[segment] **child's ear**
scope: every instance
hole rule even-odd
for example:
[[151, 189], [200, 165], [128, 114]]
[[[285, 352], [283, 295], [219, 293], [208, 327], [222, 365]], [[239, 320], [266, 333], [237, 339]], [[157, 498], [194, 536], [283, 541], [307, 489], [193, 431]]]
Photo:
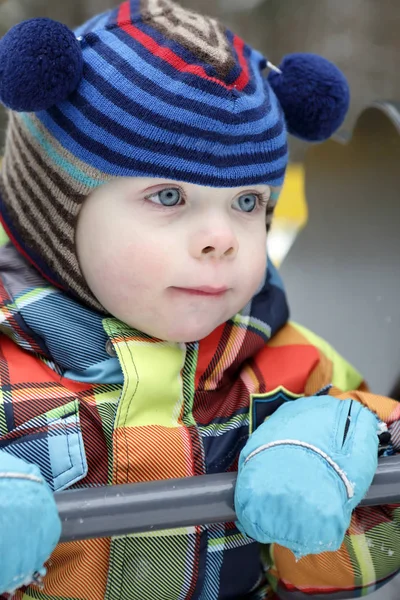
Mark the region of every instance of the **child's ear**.
[[0, 100], [6, 107], [19, 112], [34, 112], [47, 109], [67, 98], [77, 87], [82, 77], [83, 65], [83, 59], [81, 47], [73, 32], [65, 25], [47, 18], [39, 18], [25, 21], [11, 28], [8, 32], [0, 41]]
[[274, 68], [268, 75], [268, 80], [278, 99], [283, 109], [289, 133], [306, 141], [316, 142], [328, 139], [341, 125], [349, 108], [350, 96], [349, 86], [345, 77], [339, 69], [331, 62], [315, 54], [298, 53], [288, 55], [284, 58], [278, 69]]

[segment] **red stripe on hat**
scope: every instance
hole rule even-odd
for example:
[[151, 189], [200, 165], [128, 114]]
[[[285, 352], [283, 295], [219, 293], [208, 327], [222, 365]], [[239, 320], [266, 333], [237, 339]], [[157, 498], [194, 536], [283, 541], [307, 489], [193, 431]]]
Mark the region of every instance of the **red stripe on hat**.
[[249, 81], [249, 73], [248, 64], [244, 56], [244, 41], [236, 35], [234, 37], [234, 47], [238, 55], [239, 63], [242, 68], [242, 72], [238, 78], [233, 85], [233, 87], [241, 91], [245, 88]]
[[135, 39], [154, 55], [160, 58], [177, 70], [181, 72], [189, 72], [204, 79], [218, 84], [229, 90], [234, 89], [243, 90], [249, 80], [248, 66], [243, 53], [244, 47], [244, 42], [235, 35], [234, 46], [238, 54], [240, 64], [244, 70], [235, 82], [235, 83], [228, 85], [216, 78], [208, 76], [204, 69], [197, 65], [193, 65], [189, 64], [168, 48], [160, 45], [152, 38], [139, 29], [131, 22], [130, 9], [130, 4], [128, 0], [120, 6], [118, 17], [118, 26], [129, 35]]

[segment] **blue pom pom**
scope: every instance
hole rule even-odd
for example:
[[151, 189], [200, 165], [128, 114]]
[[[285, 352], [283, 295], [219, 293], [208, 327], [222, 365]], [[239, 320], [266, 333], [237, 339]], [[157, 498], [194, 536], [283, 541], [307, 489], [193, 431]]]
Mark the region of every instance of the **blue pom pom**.
[[71, 30], [62, 24], [46, 18], [40, 18], [22, 22], [11, 29], [0, 41], [0, 101], [6, 106], [14, 111], [29, 112], [34, 112], [47, 109], [68, 97], [71, 92], [75, 90], [82, 76], [83, 64], [82, 52], [78, 41]]
[[341, 125], [346, 115], [349, 106], [350, 98], [349, 86], [346, 79], [340, 70], [328, 60], [313, 54], [299, 54], [287, 55], [279, 67], [283, 74], [273, 71], [268, 76], [269, 82], [279, 100], [284, 112], [289, 133], [307, 141], [322, 141], [329, 138]]

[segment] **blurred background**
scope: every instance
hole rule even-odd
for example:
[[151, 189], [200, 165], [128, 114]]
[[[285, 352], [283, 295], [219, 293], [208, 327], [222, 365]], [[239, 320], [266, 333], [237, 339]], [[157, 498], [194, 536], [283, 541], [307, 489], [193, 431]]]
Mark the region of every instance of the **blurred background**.
[[[182, 5], [217, 17], [265, 54], [276, 65], [286, 53], [302, 51], [318, 53], [333, 61], [343, 70], [351, 85], [352, 103], [346, 126], [350, 128], [356, 116], [363, 106], [378, 98], [400, 98], [400, 78], [397, 73], [400, 55], [400, 15], [399, 0], [179, 0]], [[58, 20], [73, 28], [95, 14], [118, 4], [118, 1], [107, 0], [0, 0], [0, 37], [8, 28], [24, 19], [45, 16]], [[292, 141], [291, 154], [293, 161], [301, 160], [304, 149], [303, 145]], [[5, 123], [4, 114], [0, 113], [0, 148], [2, 143]]]

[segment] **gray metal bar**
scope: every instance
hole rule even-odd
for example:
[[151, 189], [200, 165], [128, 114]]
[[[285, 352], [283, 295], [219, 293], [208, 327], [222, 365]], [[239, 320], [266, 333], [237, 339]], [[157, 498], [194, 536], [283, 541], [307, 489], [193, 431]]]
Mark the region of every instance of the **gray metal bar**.
[[234, 488], [237, 474], [225, 473], [221, 474], [134, 484], [128, 484], [67, 491], [54, 494], [62, 523], [62, 534], [61, 541], [66, 541], [165, 529], [187, 526], [233, 521], [235, 517], [233, 506]]
[[[62, 542], [76, 540], [189, 526], [234, 521], [236, 517], [234, 510], [234, 491], [236, 480], [236, 474], [229, 473], [154, 482], [72, 490], [54, 494], [62, 523]], [[400, 503], [400, 455], [380, 459], [373, 483], [361, 505], [372, 505]]]
[[390, 457], [384, 457], [379, 459], [378, 468], [371, 486], [367, 494], [360, 504], [369, 506], [374, 505], [400, 503], [400, 455], [395, 455]]

